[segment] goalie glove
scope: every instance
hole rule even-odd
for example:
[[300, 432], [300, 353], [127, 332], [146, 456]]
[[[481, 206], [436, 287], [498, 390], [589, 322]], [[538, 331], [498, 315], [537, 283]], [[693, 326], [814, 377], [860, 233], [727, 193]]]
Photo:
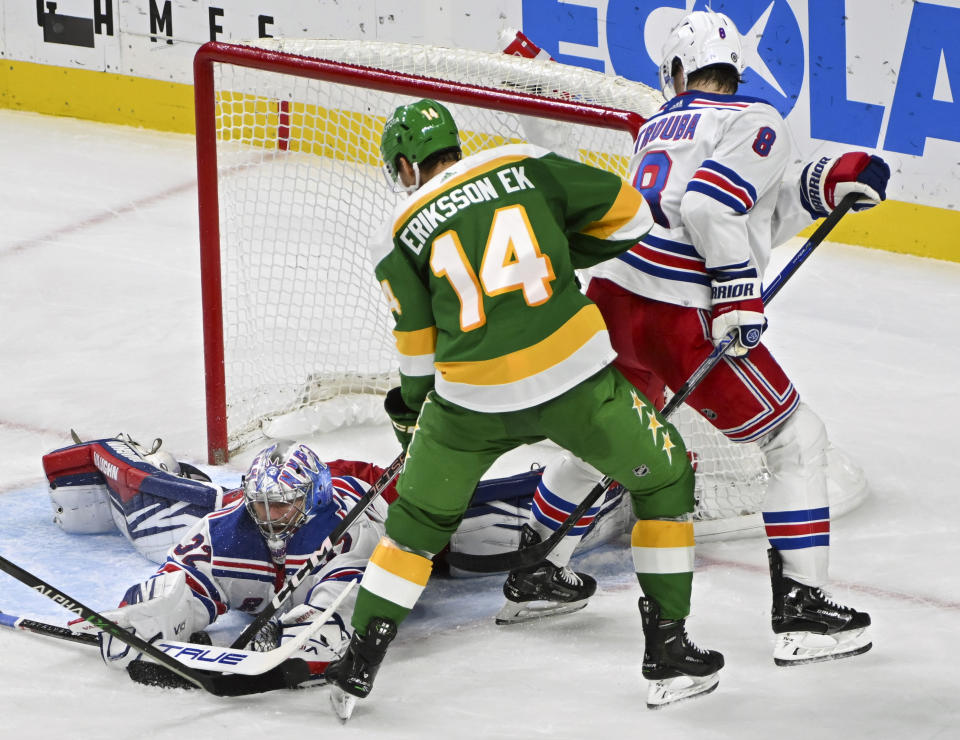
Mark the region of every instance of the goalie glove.
[[806, 165], [800, 177], [800, 193], [802, 205], [814, 219], [827, 216], [847, 194], [855, 193], [861, 196], [851, 210], [860, 211], [873, 207], [886, 198], [886, 188], [890, 175], [890, 168], [882, 158], [862, 152], [848, 152], [836, 158], [823, 157]]
[[394, 387], [387, 393], [384, 403], [384, 408], [391, 421], [395, 436], [401, 445], [403, 452], [405, 453], [412, 439], [417, 423], [419, 413], [409, 408], [403, 399], [400, 387]]
[[722, 279], [718, 277], [711, 281], [712, 294], [711, 327], [712, 340], [716, 346], [733, 329], [737, 329], [737, 336], [727, 350], [727, 355], [742, 356], [758, 345], [766, 323], [762, 295], [762, 287], [759, 277], [743, 277]]
[[[294, 656], [306, 661], [311, 674], [315, 677], [322, 677], [329, 663], [341, 657], [350, 641], [351, 634], [341, 614], [335, 613], [304, 642]], [[273, 644], [267, 643], [253, 649], [269, 650], [282, 645], [285, 641], [299, 637], [301, 630], [311, 628], [313, 621], [325, 610], [307, 603], [292, 608], [281, 618], [273, 620]]]

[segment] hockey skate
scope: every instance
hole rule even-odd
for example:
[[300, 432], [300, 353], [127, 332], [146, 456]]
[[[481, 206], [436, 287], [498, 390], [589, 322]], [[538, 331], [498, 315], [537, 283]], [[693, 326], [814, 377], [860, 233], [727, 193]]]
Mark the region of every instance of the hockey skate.
[[531, 569], [512, 571], [503, 587], [507, 601], [496, 616], [496, 624], [501, 625], [518, 623], [546, 617], [570, 613], [583, 609], [596, 590], [596, 580], [585, 573], [574, 572], [568, 567], [559, 568], [546, 560]]
[[719, 652], [700, 649], [690, 641], [685, 630], [685, 620], [660, 621], [660, 606], [654, 599], [641, 597], [639, 603], [645, 640], [642, 675], [650, 681], [647, 699], [647, 708], [654, 709], [709, 693], [716, 689], [719, 679], [717, 674], [724, 664], [724, 658]]
[[331, 686], [330, 701], [341, 722], [346, 723], [352, 715], [357, 698], [366, 698], [372, 690], [373, 682], [385, 655], [387, 647], [397, 634], [397, 626], [391, 619], [375, 618], [369, 622], [365, 636], [354, 634], [343, 656], [328, 665], [325, 675]]
[[[498, 625], [514, 624], [540, 618], [575, 612], [585, 607], [589, 598], [595, 593], [597, 584], [595, 579], [584, 573], [575, 572], [568, 567], [559, 567], [545, 560], [534, 566], [511, 571], [502, 589], [507, 600], [494, 619]], [[536, 544], [541, 538], [526, 524], [521, 532], [521, 548]]]
[[818, 587], [805, 585], [784, 576], [782, 557], [776, 549], [768, 549], [773, 596], [772, 627], [777, 639], [774, 649], [774, 660], [777, 666], [792, 666], [850, 657], [867, 652], [873, 646], [866, 629], [872, 623], [868, 614], [836, 603]]

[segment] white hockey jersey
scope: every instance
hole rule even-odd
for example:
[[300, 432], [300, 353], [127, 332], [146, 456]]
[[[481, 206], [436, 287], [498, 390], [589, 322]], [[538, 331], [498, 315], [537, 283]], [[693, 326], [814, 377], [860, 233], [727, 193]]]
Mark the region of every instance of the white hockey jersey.
[[799, 173], [786, 174], [791, 162], [789, 134], [785, 123], [775, 108], [757, 98], [692, 91], [679, 95], [664, 105], [639, 131], [628, 179], [647, 199], [657, 225], [630, 251], [591, 269], [589, 275], [606, 278], [633, 292], [663, 302], [699, 308], [711, 307], [711, 280], [762, 275], [769, 260], [770, 248], [788, 239], [813, 221], [800, 202]]

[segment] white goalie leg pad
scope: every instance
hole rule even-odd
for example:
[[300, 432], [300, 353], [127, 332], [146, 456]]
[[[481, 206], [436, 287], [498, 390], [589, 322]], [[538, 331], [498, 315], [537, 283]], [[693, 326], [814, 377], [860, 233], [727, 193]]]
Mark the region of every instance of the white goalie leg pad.
[[829, 634], [818, 634], [810, 632], [791, 632], [777, 635], [773, 656], [777, 666], [793, 666], [852, 657], [867, 652], [872, 646], [872, 641], [867, 627]]
[[[782, 554], [784, 575], [806, 585], [819, 586], [826, 582], [828, 567], [829, 504], [826, 475], [828, 439], [823, 422], [809, 407], [801, 403], [793, 414], [778, 428], [760, 443], [771, 476], [762, 507], [769, 543]], [[805, 533], [798, 525], [807, 525]], [[794, 513], [799, 519], [791, 518]], [[788, 515], [786, 522], [781, 518]]]
[[[496, 554], [518, 549], [520, 542], [520, 529], [529, 517], [529, 510], [510, 502], [495, 500], [486, 503], [484, 512], [479, 515], [465, 517], [450, 539], [450, 551], [482, 555]], [[452, 569], [457, 576], [474, 577], [480, 574]]]
[[64, 531], [73, 534], [93, 534], [113, 532], [116, 528], [112, 514], [107, 486], [103, 484], [92, 484], [88, 485], [60, 485], [50, 488], [49, 493], [54, 513], [53, 521]]
[[686, 700], [711, 693], [717, 688], [719, 681], [719, 673], [714, 673], [703, 677], [684, 675], [673, 678], [650, 681], [648, 686], [647, 705], [648, 709], [657, 709]]
[[[466, 516], [450, 538], [450, 551], [480, 555], [496, 554], [518, 549], [520, 545], [520, 528], [525, 523], [531, 524], [529, 508], [506, 501], [495, 500], [486, 502], [482, 514]], [[631, 509], [630, 498], [622, 487], [616, 486], [607, 495], [595, 517], [593, 525], [585, 535], [570, 538], [575, 548], [574, 554], [579, 554], [619, 538], [629, 533], [635, 520]], [[484, 575], [451, 567], [450, 574], [456, 577], [479, 577]], [[541, 537], [550, 535], [555, 530], [549, 529], [546, 533], [537, 530]]]

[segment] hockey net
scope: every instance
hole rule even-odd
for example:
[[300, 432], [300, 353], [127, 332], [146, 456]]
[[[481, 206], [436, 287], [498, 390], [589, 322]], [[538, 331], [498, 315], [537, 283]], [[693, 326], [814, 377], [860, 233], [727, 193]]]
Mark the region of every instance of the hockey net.
[[[381, 173], [378, 146], [385, 120], [397, 106], [426, 96], [445, 102], [458, 122], [465, 155], [498, 145], [527, 141], [626, 176], [636, 128], [662, 105], [660, 94], [636, 82], [554, 62], [465, 50], [376, 42], [262, 39], [248, 44], [206, 43], [196, 55], [195, 76], [209, 460], [213, 464], [265, 437], [300, 436], [383, 419], [382, 397], [398, 381], [390, 320], [366, 249], [398, 200]], [[731, 444], [687, 408], [673, 420], [699, 458], [697, 519], [740, 532], [757, 512], [768, 475], [756, 446]]]

